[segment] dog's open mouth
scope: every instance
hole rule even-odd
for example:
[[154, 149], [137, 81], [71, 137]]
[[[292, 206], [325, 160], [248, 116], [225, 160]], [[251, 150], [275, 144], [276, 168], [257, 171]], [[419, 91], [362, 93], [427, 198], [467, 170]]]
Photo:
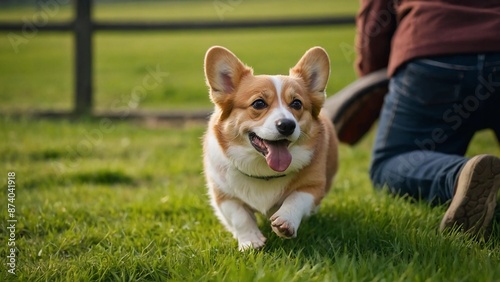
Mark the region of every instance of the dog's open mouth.
[[292, 160], [292, 157], [288, 149], [288, 145], [290, 144], [290, 141], [285, 139], [272, 141], [263, 139], [256, 135], [255, 133], [251, 132], [249, 135], [250, 142], [256, 150], [264, 155], [269, 167], [275, 171], [282, 172], [286, 170], [289, 166]]

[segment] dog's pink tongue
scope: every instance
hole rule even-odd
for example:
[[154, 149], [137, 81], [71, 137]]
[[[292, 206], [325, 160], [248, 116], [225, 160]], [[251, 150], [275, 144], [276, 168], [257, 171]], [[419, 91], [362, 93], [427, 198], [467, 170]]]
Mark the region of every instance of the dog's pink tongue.
[[270, 168], [278, 172], [282, 172], [286, 170], [289, 166], [292, 160], [292, 156], [288, 150], [288, 142], [284, 141], [270, 142], [264, 141], [266, 146], [267, 146], [268, 152], [266, 156], [266, 160]]

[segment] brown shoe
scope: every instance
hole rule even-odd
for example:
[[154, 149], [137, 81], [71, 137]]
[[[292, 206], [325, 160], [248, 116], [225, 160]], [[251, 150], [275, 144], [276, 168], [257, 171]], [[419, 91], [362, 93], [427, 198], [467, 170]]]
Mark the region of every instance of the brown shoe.
[[326, 100], [324, 106], [324, 110], [328, 115], [334, 124], [339, 140], [344, 143], [351, 145], [356, 144], [370, 129], [379, 116], [383, 104], [384, 98], [388, 91], [389, 80], [386, 69], [382, 69], [369, 74], [356, 80]]
[[500, 159], [491, 155], [478, 155], [466, 162], [459, 175], [454, 197], [440, 224], [440, 231], [456, 226], [459, 227], [464, 231], [474, 235], [477, 234], [486, 238], [489, 236], [491, 222], [494, 214], [497, 200], [497, 195], [500, 185]]

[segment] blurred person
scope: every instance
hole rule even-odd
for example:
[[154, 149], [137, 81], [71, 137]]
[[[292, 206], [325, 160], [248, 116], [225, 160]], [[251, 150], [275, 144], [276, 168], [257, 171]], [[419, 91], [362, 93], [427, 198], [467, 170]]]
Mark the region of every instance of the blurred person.
[[481, 129], [492, 129], [500, 142], [500, 0], [475, 1], [471, 0], [443, 0], [415, 1], [361, 0], [361, 6], [356, 19], [357, 28], [356, 43], [357, 54], [356, 69], [360, 77], [386, 67], [390, 77], [389, 92], [385, 97], [379, 120], [370, 170], [370, 178], [376, 188], [386, 187], [392, 194], [405, 195], [435, 203], [451, 202], [440, 224], [440, 231], [456, 225], [473, 234], [488, 235], [496, 204], [500, 181], [500, 159], [492, 155], [480, 155], [469, 158], [463, 157], [474, 134]]

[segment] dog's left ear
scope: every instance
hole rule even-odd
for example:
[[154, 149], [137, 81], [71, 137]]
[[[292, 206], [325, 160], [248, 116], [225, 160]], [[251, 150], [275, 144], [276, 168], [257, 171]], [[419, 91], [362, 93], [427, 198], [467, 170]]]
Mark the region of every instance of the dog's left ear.
[[304, 82], [310, 94], [313, 108], [313, 116], [318, 116], [326, 98], [326, 92], [325, 92], [330, 73], [330, 63], [329, 58], [325, 50], [320, 47], [313, 47], [307, 51], [295, 66], [290, 71], [290, 75], [301, 78]]

